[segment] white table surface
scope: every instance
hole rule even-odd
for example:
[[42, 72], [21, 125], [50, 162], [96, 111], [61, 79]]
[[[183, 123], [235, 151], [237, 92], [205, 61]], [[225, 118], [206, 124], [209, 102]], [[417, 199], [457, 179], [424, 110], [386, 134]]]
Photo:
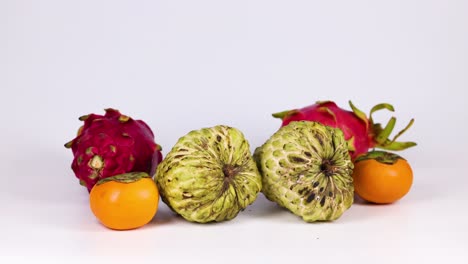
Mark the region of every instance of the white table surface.
[[[212, 0], [190, 1], [8, 1], [0, 1], [0, 181], [0, 263], [178, 263], [442, 263], [468, 263], [468, 181], [466, 152], [468, 70], [468, 1], [439, 1], [408, 0], [386, 1], [218, 1]], [[279, 126], [280, 122], [270, 117], [271, 113], [312, 104], [315, 100], [334, 100], [346, 109], [349, 98], [366, 113], [378, 102], [394, 103], [398, 131], [414, 116], [416, 123], [401, 139], [418, 141], [417, 147], [401, 152], [414, 168], [414, 184], [409, 194], [397, 203], [383, 206], [356, 203], [336, 222], [308, 224], [261, 196], [233, 221], [216, 224], [193, 224], [176, 217], [162, 202], [154, 221], [140, 229], [123, 232], [110, 231], [98, 223], [89, 209], [87, 191], [79, 185], [70, 168], [72, 153], [62, 145], [72, 138], [80, 124], [78, 116], [111, 107], [150, 124], [165, 155], [180, 137], [192, 129], [226, 123], [243, 131], [253, 148], [263, 143]], [[391, 114], [383, 111], [375, 115], [376, 120], [386, 122]]]
[[[260, 195], [255, 203], [242, 212], [232, 221], [215, 224], [198, 224], [190, 223], [172, 213], [165, 205], [161, 204], [155, 219], [149, 224], [140, 229], [129, 231], [112, 231], [99, 224], [89, 209], [87, 192], [68, 177], [57, 177], [62, 189], [49, 187], [37, 177], [21, 187], [11, 187], [1, 194], [2, 219], [1, 259], [14, 260], [16, 256], [50, 261], [92, 259], [113, 260], [120, 261], [135, 258], [147, 263], [166, 261], [173, 263], [255, 263], [303, 261], [313, 258], [317, 261], [334, 262], [348, 261], [366, 263], [403, 263], [438, 262], [463, 263], [466, 259], [467, 240], [466, 181], [444, 188], [440, 183], [440, 178], [461, 173], [458, 169], [416, 169], [414, 185], [410, 193], [397, 203], [389, 205], [372, 205], [357, 201], [340, 219], [334, 222], [308, 224]], [[54, 172], [54, 163], [44, 166]]]

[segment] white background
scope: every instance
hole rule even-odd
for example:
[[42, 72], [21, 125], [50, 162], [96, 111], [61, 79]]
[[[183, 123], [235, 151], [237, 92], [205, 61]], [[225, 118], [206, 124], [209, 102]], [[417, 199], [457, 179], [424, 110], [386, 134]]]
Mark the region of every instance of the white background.
[[[1, 115], [0, 144], [0, 261], [78, 261], [85, 257], [102, 262], [113, 260], [155, 263], [312, 263], [316, 262], [403, 263], [467, 263], [468, 233], [466, 153], [468, 66], [468, 0], [414, 1], [241, 1], [40, 1], [0, 0], [0, 109]], [[349, 98], [366, 113], [377, 103], [388, 102], [396, 106], [397, 132], [414, 116], [415, 125], [400, 139], [418, 141], [418, 146], [400, 153], [412, 163], [415, 175], [413, 188], [405, 198], [393, 205], [377, 206], [357, 203], [338, 220], [331, 223], [308, 224], [260, 196], [255, 203], [230, 222], [205, 225], [188, 223], [175, 216], [162, 204], [153, 222], [141, 229], [124, 232], [110, 231], [99, 224], [89, 210], [87, 192], [79, 185], [70, 168], [73, 154], [62, 145], [73, 138], [79, 125], [78, 116], [93, 112], [102, 114], [104, 108], [113, 107], [137, 119], [143, 119], [151, 126], [166, 154], [179, 137], [194, 129], [219, 124], [231, 125], [243, 131], [253, 148], [263, 143], [281, 124], [269, 115], [274, 112], [301, 107], [326, 99], [334, 100], [346, 109]], [[386, 123], [391, 114], [380, 111], [374, 118]]]

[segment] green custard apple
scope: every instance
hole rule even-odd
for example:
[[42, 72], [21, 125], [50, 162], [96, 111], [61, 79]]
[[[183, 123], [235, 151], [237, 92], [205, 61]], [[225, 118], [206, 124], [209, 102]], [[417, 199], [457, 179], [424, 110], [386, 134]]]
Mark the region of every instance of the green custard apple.
[[222, 125], [193, 131], [180, 138], [176, 144], [159, 165], [155, 177], [155, 181], [159, 188], [162, 199], [170, 208], [188, 221], [201, 223], [212, 222], [218, 222], [232, 219], [255, 200], [262, 187], [261, 177], [251, 154], [249, 144], [242, 133], [238, 129]]
[[255, 158], [262, 177], [263, 187], [262, 191], [268, 199], [275, 202], [301, 217], [307, 222], [334, 220], [340, 217], [353, 203], [354, 192], [352, 175], [353, 165], [348, 151], [348, 147], [343, 132], [339, 129], [323, 125], [317, 122], [301, 121], [291, 123], [281, 128], [262, 146], [256, 149]]

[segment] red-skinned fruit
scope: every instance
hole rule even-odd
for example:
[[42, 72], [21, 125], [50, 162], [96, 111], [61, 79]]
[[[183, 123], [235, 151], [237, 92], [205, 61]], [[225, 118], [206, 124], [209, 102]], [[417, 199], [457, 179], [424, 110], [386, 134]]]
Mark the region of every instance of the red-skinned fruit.
[[76, 138], [65, 144], [65, 147], [71, 148], [74, 156], [72, 167], [76, 177], [80, 180], [80, 184], [86, 187], [90, 191], [95, 184], [100, 180], [109, 177], [130, 172], [145, 172], [153, 175], [157, 166], [162, 160], [161, 147], [155, 143], [154, 134], [146, 123], [140, 120], [135, 120], [128, 116], [121, 114], [118, 110], [112, 109], [105, 109], [106, 112], [104, 116], [95, 114], [86, 115], [78, 118], [85, 123], [79, 130]]
[[285, 111], [273, 114], [274, 117], [282, 119], [282, 127], [293, 121], [316, 121], [328, 126], [340, 128], [343, 132], [348, 143], [348, 147], [350, 154], [353, 159], [359, 155], [365, 153], [372, 148], [377, 148], [396, 151], [405, 149], [416, 145], [416, 142], [400, 142], [396, 141], [406, 130], [410, 128], [414, 121], [413, 118], [407, 126], [391, 139], [389, 137], [394, 128], [397, 119], [393, 116], [384, 127], [379, 123], [373, 123], [372, 114], [377, 111], [382, 109], [386, 109], [393, 112], [394, 110], [393, 106], [385, 103], [379, 104], [373, 107], [370, 112], [369, 117], [356, 107], [349, 101], [352, 112], [339, 107], [332, 101], [320, 101], [312, 105], [299, 109]]

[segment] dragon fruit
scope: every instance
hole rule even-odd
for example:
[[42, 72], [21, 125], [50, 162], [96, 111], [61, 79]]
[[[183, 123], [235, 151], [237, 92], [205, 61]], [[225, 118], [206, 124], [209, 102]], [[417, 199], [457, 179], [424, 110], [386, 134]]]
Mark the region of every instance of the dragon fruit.
[[359, 155], [365, 153], [372, 148], [378, 148], [388, 150], [403, 150], [416, 145], [414, 142], [396, 142], [397, 138], [401, 136], [406, 130], [410, 128], [414, 121], [412, 118], [407, 126], [391, 139], [389, 137], [396, 123], [396, 118], [392, 117], [384, 127], [379, 123], [373, 123], [372, 114], [377, 111], [382, 109], [386, 109], [393, 112], [394, 109], [392, 105], [384, 103], [375, 106], [370, 110], [369, 118], [350, 101], [349, 102], [352, 112], [338, 107], [333, 101], [319, 101], [312, 105], [299, 109], [285, 111], [273, 114], [273, 117], [282, 118], [282, 126], [285, 126], [291, 122], [303, 120], [308, 121], [315, 121], [328, 126], [340, 128], [343, 132], [348, 144], [348, 149], [353, 160]]
[[157, 166], [162, 159], [161, 148], [154, 140], [154, 134], [146, 123], [140, 120], [133, 120], [130, 116], [122, 115], [118, 110], [112, 109], [105, 109], [106, 112], [104, 116], [95, 114], [91, 114], [80, 117], [79, 120], [84, 121], [84, 125], [79, 129], [77, 137], [65, 144], [65, 148], [71, 148], [74, 158], [71, 166], [81, 185], [86, 186], [89, 192], [95, 184], [101, 179], [129, 172], [145, 172], [153, 175]]

